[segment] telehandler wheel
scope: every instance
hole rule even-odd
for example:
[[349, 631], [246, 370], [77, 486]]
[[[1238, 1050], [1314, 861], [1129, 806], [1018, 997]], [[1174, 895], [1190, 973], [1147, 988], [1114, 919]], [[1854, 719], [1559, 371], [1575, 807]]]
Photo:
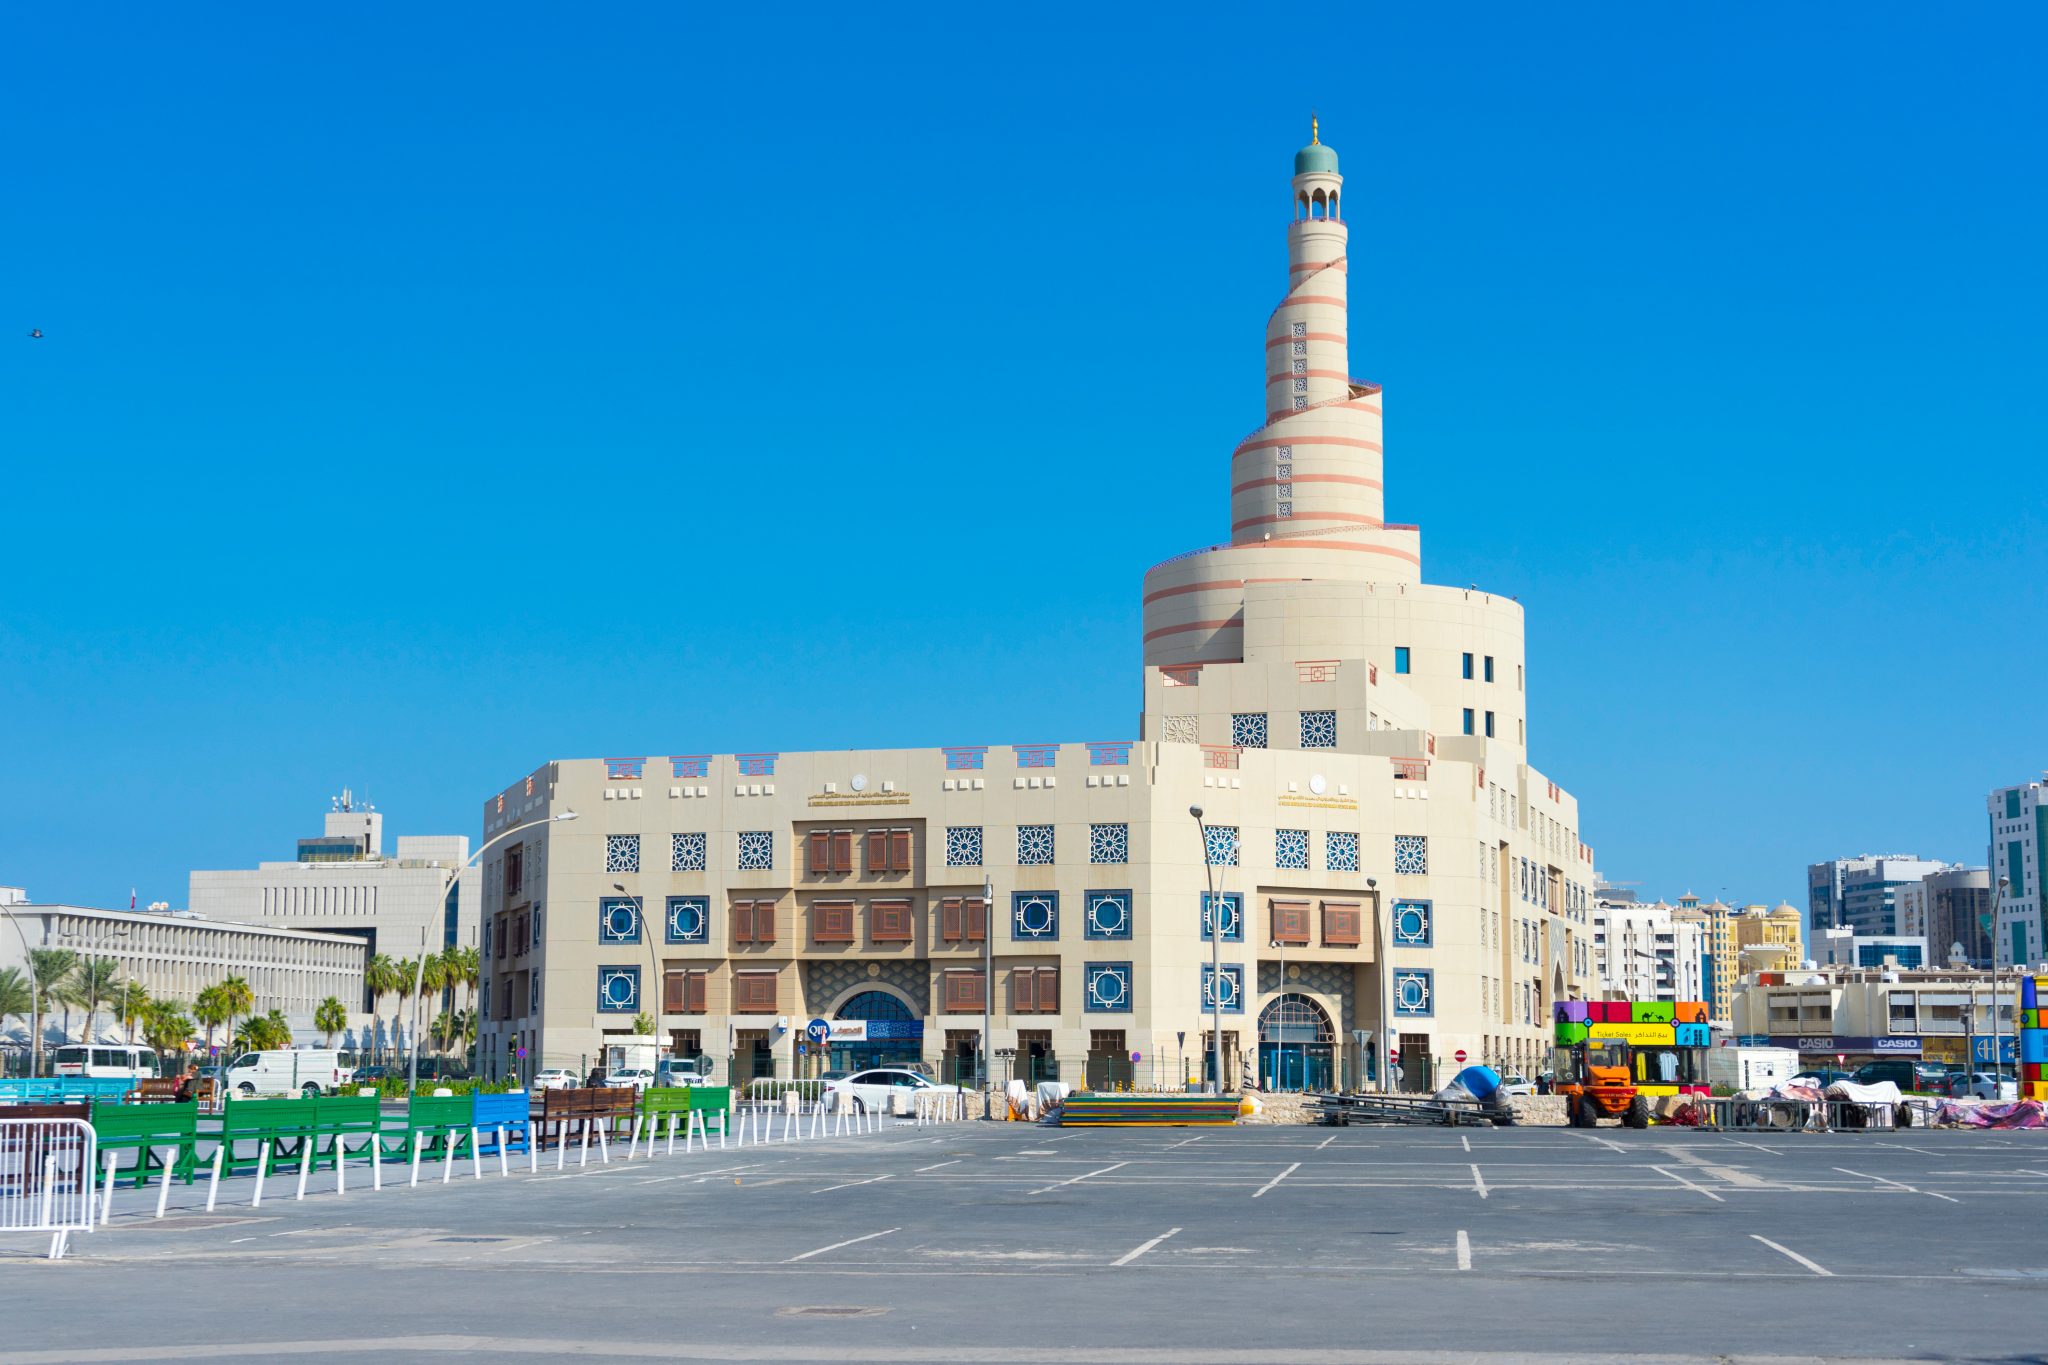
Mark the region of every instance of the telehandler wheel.
[[1637, 1129], [1647, 1129], [1650, 1123], [1650, 1112], [1646, 1097], [1639, 1095], [1631, 1099], [1624, 1118], [1625, 1126]]
[[1589, 1096], [1581, 1096], [1575, 1117], [1578, 1125], [1587, 1128], [1595, 1128], [1599, 1125], [1600, 1112], [1594, 1100]]

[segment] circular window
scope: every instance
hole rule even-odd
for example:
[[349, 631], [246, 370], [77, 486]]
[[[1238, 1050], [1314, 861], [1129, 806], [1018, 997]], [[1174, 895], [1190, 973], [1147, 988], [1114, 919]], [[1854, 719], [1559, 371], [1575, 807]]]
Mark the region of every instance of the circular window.
[[1019, 934], [1035, 937], [1051, 934], [1053, 925], [1053, 907], [1049, 900], [1034, 897], [1019, 901], [1016, 910], [1016, 923]]
[[1430, 1001], [1430, 988], [1426, 978], [1414, 975], [1399, 977], [1396, 986], [1397, 1001], [1402, 1009], [1413, 1012], [1427, 1009]]
[[1128, 983], [1122, 972], [1103, 970], [1092, 975], [1089, 982], [1089, 994], [1094, 1003], [1102, 1007], [1117, 1007], [1123, 1004], [1128, 994]]
[[1224, 972], [1212, 977], [1214, 999], [1216, 1004], [1225, 1008], [1233, 1007], [1238, 1003], [1239, 987], [1237, 978], [1232, 973]]
[[637, 993], [637, 981], [631, 973], [623, 972], [606, 973], [601, 985], [602, 998], [607, 1006], [613, 1008], [630, 1008], [635, 1004]]
[[613, 903], [605, 908], [604, 928], [608, 936], [619, 939], [630, 939], [636, 933], [637, 917], [634, 907], [628, 903]]
[[1395, 933], [1405, 941], [1417, 944], [1427, 939], [1429, 931], [1428, 913], [1424, 907], [1414, 904], [1401, 904], [1396, 907], [1395, 918]]
[[1096, 899], [1091, 905], [1090, 918], [1094, 931], [1100, 934], [1113, 935], [1125, 933], [1128, 923], [1128, 906], [1120, 897], [1104, 896]]
[[678, 940], [693, 940], [701, 937], [705, 929], [705, 909], [696, 903], [684, 902], [672, 906], [670, 912], [670, 934]]

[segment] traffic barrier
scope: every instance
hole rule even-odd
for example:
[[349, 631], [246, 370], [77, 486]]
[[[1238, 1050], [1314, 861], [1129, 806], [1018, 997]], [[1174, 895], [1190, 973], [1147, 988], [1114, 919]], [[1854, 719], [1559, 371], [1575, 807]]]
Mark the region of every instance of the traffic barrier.
[[160, 1174], [156, 1217], [163, 1217], [171, 1182], [181, 1178], [189, 1187], [197, 1177], [197, 1106], [189, 1102], [177, 1104], [125, 1105], [100, 1102], [93, 1107], [92, 1120], [105, 1187], [100, 1219], [103, 1225], [109, 1217], [120, 1154], [133, 1151], [135, 1159], [131, 1172], [131, 1188], [145, 1187], [152, 1172]]
[[94, 1177], [96, 1170], [96, 1137], [90, 1124], [81, 1118], [28, 1118], [0, 1116], [0, 1231], [50, 1233], [48, 1259], [62, 1259], [71, 1231], [91, 1231], [94, 1226]]

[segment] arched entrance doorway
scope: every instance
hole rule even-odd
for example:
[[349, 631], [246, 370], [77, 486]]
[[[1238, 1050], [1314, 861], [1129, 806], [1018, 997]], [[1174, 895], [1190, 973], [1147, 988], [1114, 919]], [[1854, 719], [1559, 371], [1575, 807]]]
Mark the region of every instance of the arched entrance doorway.
[[900, 998], [884, 990], [866, 990], [852, 996], [840, 1005], [833, 1017], [839, 1021], [860, 1021], [860, 1028], [835, 1029], [828, 1052], [832, 1070], [856, 1071], [876, 1067], [914, 1067], [922, 1061], [923, 1023]]
[[1308, 996], [1288, 992], [1266, 1005], [1259, 1016], [1259, 1066], [1265, 1088], [1274, 1091], [1331, 1090], [1334, 1085], [1334, 1029], [1326, 1012]]

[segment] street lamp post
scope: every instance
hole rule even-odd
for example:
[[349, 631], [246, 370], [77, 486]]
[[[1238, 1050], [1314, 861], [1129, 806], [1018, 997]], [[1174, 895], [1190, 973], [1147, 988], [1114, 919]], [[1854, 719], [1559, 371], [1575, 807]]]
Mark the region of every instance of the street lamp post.
[[[1380, 1033], [1379, 1043], [1386, 1046], [1391, 1057], [1395, 1037], [1389, 1012], [1388, 975], [1388, 948], [1382, 922], [1381, 905], [1376, 878], [1367, 877], [1367, 887], [1372, 898], [1375, 938], [1376, 971]], [[1382, 1093], [1388, 1093], [1388, 1067], [1375, 1064], [1372, 1071], [1379, 1081], [1378, 1089]]]
[[[1271, 937], [1268, 944], [1278, 952], [1278, 975], [1275, 994], [1276, 1030], [1282, 1033], [1276, 1040], [1276, 1069], [1280, 1075], [1280, 1084], [1276, 1085], [1268, 1077], [1268, 1089], [1276, 1091], [1284, 1087], [1286, 1043], [1284, 1033], [1287, 1026], [1284, 1016], [1285, 1012], [1277, 1008], [1286, 993], [1285, 943], [1277, 937]], [[1260, 1063], [1264, 1060], [1263, 1031], [1255, 1021], [1254, 1028], [1255, 1045]], [[1257, 1008], [1257, 993], [1255, 989], [1253, 1005]]]
[[[1992, 1057], [1992, 1072], [1994, 1079], [1994, 1096], [2002, 1094], [2002, 1027], [1999, 1015], [1998, 990], [1999, 976], [1997, 932], [1999, 908], [2010, 882], [2009, 877], [1999, 877], [1995, 888], [1992, 907], [1991, 1000], [1991, 1018], [1993, 1038]], [[2014, 965], [2018, 968], [2020, 964], [2016, 961]]]
[[1209, 985], [1211, 1012], [1211, 1082], [1214, 1088], [1213, 1093], [1219, 1096], [1223, 1093], [1221, 1062], [1220, 1027], [1220, 953], [1221, 925], [1220, 908], [1216, 903], [1213, 861], [1210, 857], [1202, 808], [1198, 805], [1191, 805], [1188, 812], [1196, 820], [1202, 857], [1207, 879], [1207, 896], [1203, 918], [1207, 925], [1212, 948], [1212, 970]]
[[[579, 815], [573, 809], [538, 820], [527, 822], [503, 831], [482, 843], [463, 864], [450, 873], [443, 884], [437, 905], [445, 907], [447, 895], [462, 873], [478, 860], [491, 846], [513, 835], [548, 823], [575, 820]], [[421, 956], [417, 960], [413, 993], [415, 1004], [413, 1035], [410, 1041], [408, 1069], [408, 1091], [416, 1089], [418, 1050], [418, 1003], [423, 984], [425, 945], [423, 940]]]
[[39, 1076], [42, 1044], [39, 1007], [41, 993], [35, 974], [32, 953], [18, 915], [9, 912], [6, 917], [13, 925], [22, 944], [24, 952], [23, 969], [28, 978], [31, 996], [31, 1077]]
[[986, 1081], [986, 1069], [989, 1053], [993, 987], [992, 958], [993, 926], [994, 922], [992, 877], [984, 877], [984, 979], [983, 983], [984, 1005], [981, 1043], [977, 1056], [976, 1079], [982, 1090], [984, 1102], [982, 1119], [992, 1120], [991, 1096]]

